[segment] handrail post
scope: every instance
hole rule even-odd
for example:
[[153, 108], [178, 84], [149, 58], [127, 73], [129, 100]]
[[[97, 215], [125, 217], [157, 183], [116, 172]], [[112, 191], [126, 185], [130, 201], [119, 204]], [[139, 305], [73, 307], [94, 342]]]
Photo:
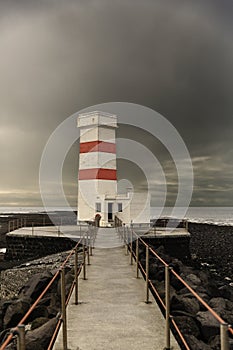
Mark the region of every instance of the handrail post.
[[20, 225], [19, 224], [20, 220], [18, 218], [17, 221], [17, 229], [18, 229]]
[[146, 249], [146, 301], [145, 301], [148, 305], [149, 301], [149, 247], [147, 244]]
[[21, 324], [19, 326], [18, 324], [17, 331], [17, 350], [24, 350], [26, 349], [25, 344], [25, 325]]
[[14, 231], [15, 226], [14, 221], [13, 219], [12, 224], [12, 231]]
[[133, 265], [133, 232], [131, 227], [130, 232], [131, 230], [130, 239], [131, 240], [130, 245], [131, 251], [130, 264]]
[[62, 316], [63, 334], [63, 350], [67, 350], [67, 327], [66, 310], [66, 299], [65, 282], [65, 270], [63, 267], [61, 270], [61, 298]]
[[34, 222], [32, 222], [32, 236], [34, 233]]
[[92, 253], [93, 237], [93, 234], [91, 230], [90, 232], [90, 256], [94, 255]]
[[137, 237], [136, 244], [136, 278], [139, 278], [139, 241]]
[[92, 251], [93, 243], [93, 232], [91, 228], [90, 231], [90, 256], [94, 255], [93, 254], [93, 249]]
[[90, 246], [90, 242], [88, 233], [87, 231], [86, 239], [87, 253], [87, 264], [90, 265], [90, 252], [89, 248]]
[[75, 260], [74, 264], [75, 274], [75, 305], [79, 304], [78, 303], [78, 249], [76, 246], [75, 251]]
[[8, 221], [8, 232], [10, 232], [11, 228], [11, 221]]
[[126, 255], [130, 254], [128, 252], [128, 234], [127, 229], [124, 225], [124, 235], [125, 249], [125, 255]]
[[221, 350], [229, 350], [229, 346], [228, 331], [228, 324], [226, 323], [221, 323], [220, 326], [220, 336], [221, 346]]
[[165, 339], [166, 345], [165, 350], [167, 350], [171, 349], [170, 344], [170, 276], [171, 266], [170, 268], [167, 264], [165, 267], [165, 295], [166, 313], [166, 320], [165, 335]]
[[86, 250], [85, 243], [85, 239], [83, 236], [83, 280], [86, 280]]

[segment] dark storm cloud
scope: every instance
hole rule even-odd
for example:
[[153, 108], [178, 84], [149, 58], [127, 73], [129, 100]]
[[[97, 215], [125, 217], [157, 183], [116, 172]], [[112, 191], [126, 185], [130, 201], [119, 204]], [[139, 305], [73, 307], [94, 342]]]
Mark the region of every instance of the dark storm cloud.
[[[233, 107], [232, 92], [233, 86], [232, 9], [232, 1], [184, 1], [178, 0], [142, 1], [136, 0], [120, 1], [92, 0], [86, 1], [16, 1], [0, 2], [0, 47], [1, 51], [0, 62], [0, 89], [1, 151], [0, 155], [1, 171], [0, 177], [2, 193], [8, 191], [11, 203], [15, 203], [11, 193], [15, 191], [38, 192], [38, 168], [41, 153], [47, 139], [56, 126], [71, 114], [87, 106], [103, 102], [116, 101], [125, 101], [146, 105], [158, 111], [171, 121], [180, 133], [194, 158], [205, 157], [207, 162], [195, 167], [195, 187], [194, 202], [199, 204], [202, 198], [207, 202], [212, 194], [220, 204], [232, 205], [232, 160], [227, 153], [232, 147]], [[76, 173], [74, 166], [75, 149], [65, 164], [64, 174], [67, 190], [73, 202], [71, 186], [75, 187]], [[174, 182], [176, 177], [175, 166], [168, 167], [169, 161], [165, 156], [163, 165], [167, 172], [168, 182]], [[213, 185], [216, 191], [208, 190], [211, 175], [215, 178]], [[3, 203], [8, 201], [4, 196]], [[172, 187], [170, 193], [173, 198]]]

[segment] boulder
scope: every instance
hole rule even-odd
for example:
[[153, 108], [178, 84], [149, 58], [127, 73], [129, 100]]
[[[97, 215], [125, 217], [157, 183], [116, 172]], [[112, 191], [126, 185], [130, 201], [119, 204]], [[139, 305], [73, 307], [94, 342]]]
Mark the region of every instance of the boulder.
[[177, 291], [178, 291], [184, 288], [184, 284], [179, 280], [172, 274], [170, 274], [170, 283], [173, 288]]
[[212, 314], [208, 311], [202, 312], [204, 311], [199, 311], [196, 317], [196, 319], [200, 327], [201, 333], [203, 337], [204, 340], [208, 341], [210, 338], [219, 334], [219, 330], [220, 328], [219, 323]]
[[212, 298], [209, 302], [209, 306], [212, 308], [216, 309], [223, 310], [227, 308], [226, 301], [224, 298], [220, 297], [216, 298]]
[[5, 313], [3, 321], [4, 325], [4, 328], [7, 328], [16, 326], [30, 307], [30, 300], [25, 298], [23, 300], [22, 298], [12, 302], [7, 308]]
[[36, 307], [35, 308], [31, 313], [28, 319], [28, 323], [29, 322], [40, 317], [46, 317], [47, 319], [48, 315], [48, 311], [46, 306], [41, 305]]
[[34, 319], [31, 324], [31, 330], [33, 330], [37, 328], [42, 326], [44, 324], [49, 321], [49, 319], [45, 317], [39, 317], [35, 319]]
[[19, 298], [24, 297], [30, 298], [33, 301], [35, 301], [39, 296], [43, 290], [47, 285], [49, 283], [53, 276], [50, 272], [43, 272], [45, 273], [40, 273], [33, 275], [33, 276], [21, 289], [19, 293]]
[[[210, 339], [208, 344], [209, 344], [212, 350], [219, 350], [221, 347], [220, 336], [218, 335], [214, 337], [213, 337]], [[233, 350], [233, 339], [229, 338], [229, 350]]]
[[41, 326], [33, 330], [28, 332], [26, 335], [26, 348], [32, 350], [42, 350], [47, 349], [48, 345], [56, 327], [57, 321], [58, 321], [56, 317], [52, 319], [45, 323]]
[[[152, 282], [158, 293], [164, 302], [165, 298], [165, 294], [164, 283], [163, 281], [159, 281], [155, 280], [157, 281], [152, 281]], [[173, 296], [177, 294], [176, 293], [175, 289], [171, 286], [170, 287], [170, 298], [171, 300]]]
[[158, 271], [158, 264], [155, 262], [151, 262], [150, 260], [149, 269], [149, 278], [151, 279], [155, 277]]
[[202, 283], [201, 279], [194, 274], [192, 273], [190, 274], [188, 274], [185, 278], [186, 282], [192, 287], [193, 286], [200, 286]]
[[198, 338], [200, 337], [200, 331], [198, 326], [196, 322], [192, 317], [186, 316], [175, 316], [174, 318], [177, 325], [181, 331], [183, 335], [193, 335]]
[[186, 340], [190, 348], [190, 349], [195, 350], [212, 350], [212, 348], [208, 345], [202, 341], [198, 339], [193, 335], [188, 335], [190, 336], [186, 337]]
[[223, 286], [218, 289], [219, 291], [220, 296], [224, 298], [224, 299], [228, 299], [233, 302], [233, 288], [231, 286], [225, 285]]
[[[26, 349], [35, 350], [46, 350], [50, 342], [52, 336], [56, 327], [57, 322], [57, 318], [53, 318], [39, 327], [26, 333], [25, 341], [26, 345]], [[16, 346], [12, 343], [5, 348], [7, 350], [16, 350]]]
[[219, 289], [214, 282], [210, 282], [206, 284], [205, 283], [204, 287], [207, 293], [211, 298], [215, 297], [219, 297], [221, 296], [221, 292], [220, 294]]
[[209, 304], [219, 316], [223, 318], [224, 321], [230, 324], [232, 324], [233, 322], [233, 315], [232, 311], [233, 309], [232, 307], [233, 303], [230, 301], [226, 299], [219, 297], [221, 298], [213, 298], [211, 299]]
[[171, 304], [171, 311], [179, 310], [187, 312], [193, 315], [196, 315], [199, 311], [200, 310], [199, 303], [196, 299], [192, 298], [185, 297], [177, 295], [175, 295], [172, 297]]

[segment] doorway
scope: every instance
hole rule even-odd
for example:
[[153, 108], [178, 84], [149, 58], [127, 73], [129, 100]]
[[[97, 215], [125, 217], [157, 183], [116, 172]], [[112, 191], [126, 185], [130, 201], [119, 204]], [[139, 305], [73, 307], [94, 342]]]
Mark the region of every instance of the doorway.
[[109, 202], [108, 205], [108, 219], [109, 223], [111, 221], [113, 221], [113, 203]]

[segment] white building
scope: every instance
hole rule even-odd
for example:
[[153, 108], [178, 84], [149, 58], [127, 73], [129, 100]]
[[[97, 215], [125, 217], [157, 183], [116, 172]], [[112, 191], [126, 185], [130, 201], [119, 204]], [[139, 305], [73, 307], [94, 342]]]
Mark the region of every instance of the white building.
[[150, 223], [150, 196], [146, 193], [136, 193], [130, 192], [124, 195], [117, 193], [117, 179], [116, 156], [116, 139], [117, 117], [113, 115], [103, 112], [96, 111], [94, 112], [80, 114], [78, 117], [78, 126], [80, 130], [79, 170], [78, 183], [78, 221], [88, 221], [95, 220], [96, 216], [100, 218], [100, 226], [109, 226], [114, 224], [116, 217], [126, 224], [133, 222], [142, 223]]

